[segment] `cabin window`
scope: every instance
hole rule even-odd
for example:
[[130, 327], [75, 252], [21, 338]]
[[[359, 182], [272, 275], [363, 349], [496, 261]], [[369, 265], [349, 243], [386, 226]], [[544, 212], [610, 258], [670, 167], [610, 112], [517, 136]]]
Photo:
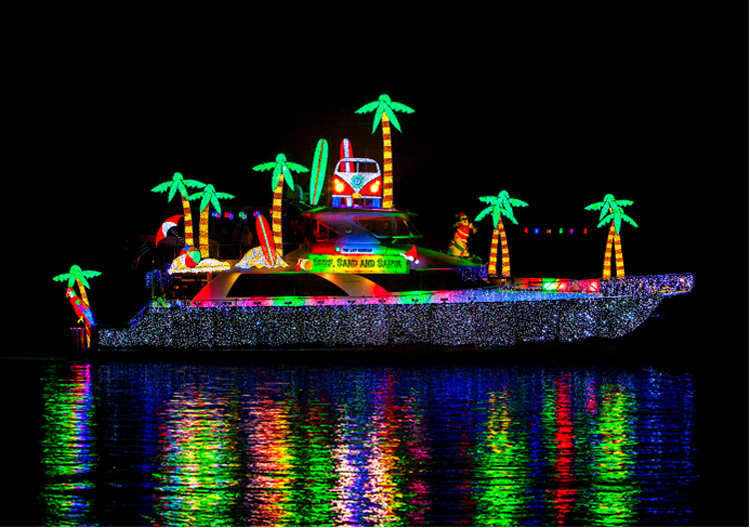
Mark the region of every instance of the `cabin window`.
[[302, 227], [304, 235], [308, 240], [312, 239], [318, 242], [323, 242], [341, 237], [339, 233], [325, 224], [311, 217], [303, 217], [303, 227]]
[[388, 237], [393, 236], [393, 226], [392, 217], [385, 216], [381, 217], [373, 216], [358, 216], [353, 220], [358, 224], [376, 236], [383, 237]]
[[392, 293], [412, 291], [431, 291], [462, 290], [467, 286], [458, 273], [452, 270], [412, 270], [410, 274], [362, 274], [362, 276], [377, 284]]
[[314, 220], [313, 225], [313, 235], [317, 241], [322, 241], [335, 239], [339, 237], [339, 233], [325, 224]]
[[421, 237], [421, 236], [414, 226], [405, 218], [397, 217], [395, 220], [395, 232], [394, 236], [403, 237]]
[[421, 238], [421, 236], [414, 226], [409, 222], [407, 218], [398, 216], [363, 216], [354, 217], [355, 222], [376, 236], [381, 237], [416, 237]]

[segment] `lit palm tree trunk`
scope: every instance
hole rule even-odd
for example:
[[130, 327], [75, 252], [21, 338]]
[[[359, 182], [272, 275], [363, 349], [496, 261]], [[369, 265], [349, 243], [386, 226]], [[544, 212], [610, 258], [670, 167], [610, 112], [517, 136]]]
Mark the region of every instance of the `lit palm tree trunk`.
[[392, 164], [391, 130], [389, 117], [383, 112], [382, 119], [383, 151], [384, 160], [383, 175], [383, 208], [388, 209], [393, 208], [393, 187]]
[[616, 235], [617, 235], [618, 244], [619, 246], [619, 237], [615, 230], [614, 223], [612, 223], [609, 231], [606, 245], [604, 262], [602, 278], [607, 279], [611, 278], [611, 256]]
[[506, 235], [502, 218], [498, 224], [500, 239], [501, 250], [502, 260], [502, 276], [509, 277], [511, 273], [510, 268], [509, 250]]
[[488, 275], [493, 276], [497, 275], [497, 256], [499, 233], [499, 224], [493, 231], [493, 235], [491, 245], [491, 249], [489, 262], [488, 267]]
[[189, 201], [182, 195], [182, 202], [184, 218], [185, 228], [185, 243], [190, 246], [194, 245], [194, 239], [192, 218]]
[[209, 257], [209, 239], [208, 235], [209, 217], [209, 207], [205, 207], [200, 214], [199, 237], [199, 246], [201, 259]]
[[615, 253], [616, 263], [616, 274], [617, 278], [625, 276], [624, 269], [624, 263], [621, 246], [621, 241], [619, 233], [615, 233], [614, 242]]
[[272, 221], [272, 229], [274, 242], [278, 256], [283, 257], [282, 224], [282, 199], [284, 180], [283, 174], [282, 174], [274, 191]]
[[[86, 290], [80, 280], [76, 279], [76, 283], [80, 294], [79, 296], [82, 302], [89, 306], [89, 302], [87, 297]], [[91, 340], [91, 331], [88, 323], [84, 323], [85, 332], [84, 333], [84, 342], [83, 344], [84, 348], [90, 348]]]
[[76, 284], [77, 284], [80, 295], [79, 296], [84, 303], [88, 306], [89, 302], [87, 297], [86, 290], [82, 283], [81, 284], [80, 280], [76, 279]]

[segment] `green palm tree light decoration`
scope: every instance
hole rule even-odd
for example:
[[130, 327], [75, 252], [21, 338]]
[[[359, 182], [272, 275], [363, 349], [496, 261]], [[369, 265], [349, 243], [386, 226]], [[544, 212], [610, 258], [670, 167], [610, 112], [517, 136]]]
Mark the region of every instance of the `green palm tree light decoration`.
[[266, 162], [253, 167], [253, 171], [262, 171], [273, 170], [271, 184], [274, 191], [272, 221], [272, 229], [275, 247], [278, 255], [283, 258], [282, 223], [282, 195], [284, 182], [286, 181], [290, 189], [295, 190], [292, 171], [299, 173], [308, 172], [309, 169], [299, 164], [288, 161], [284, 153], [279, 153], [274, 162]]
[[189, 245], [194, 245], [193, 223], [188, 196], [188, 188], [203, 188], [206, 184], [195, 180], [185, 179], [181, 173], [175, 172], [171, 180], [160, 184], [153, 188], [151, 192], [168, 192], [168, 201], [171, 201], [175, 195], [179, 192], [182, 201], [185, 229], [185, 243]]
[[221, 208], [219, 200], [226, 200], [235, 198], [235, 196], [228, 193], [221, 192], [217, 192], [212, 184], [207, 184], [202, 190], [189, 196], [187, 200], [196, 200], [200, 199], [200, 212], [199, 237], [201, 259], [209, 257], [209, 235], [208, 231], [209, 223], [209, 210], [211, 205], [221, 215]]
[[501, 271], [503, 277], [511, 277], [510, 264], [507, 239], [502, 219], [503, 215], [517, 225], [518, 223], [513, 214], [513, 207], [525, 207], [529, 205], [526, 202], [510, 197], [507, 191], [503, 190], [496, 196], [487, 196], [479, 197], [479, 200], [489, 205], [475, 217], [475, 222], [482, 220], [486, 215], [491, 215], [493, 223], [495, 227], [493, 231], [490, 259], [488, 266], [488, 275], [493, 276], [497, 276], [497, 264], [498, 242], [499, 240], [502, 250], [502, 267]]
[[586, 210], [601, 211], [600, 217], [600, 221], [597, 227], [601, 227], [610, 222], [610, 227], [606, 244], [602, 278], [607, 279], [611, 278], [611, 256], [614, 245], [616, 265], [616, 277], [625, 277], [623, 258], [619, 231], [623, 220], [635, 227], [639, 227], [632, 218], [625, 214], [622, 208], [633, 204], [633, 201], [627, 200], [616, 200], [612, 194], [607, 194], [604, 198], [602, 202], [598, 202], [585, 207]]
[[90, 270], [83, 270], [79, 265], [72, 265], [68, 273], [58, 275], [52, 278], [55, 281], [60, 282], [67, 281], [67, 287], [72, 288], [75, 283], [78, 287], [79, 295], [82, 301], [87, 305], [89, 305], [89, 303], [86, 292], [86, 288], [90, 288], [87, 279], [99, 276], [102, 272]]
[[366, 104], [354, 112], [360, 114], [374, 112], [374, 119], [372, 132], [374, 133], [377, 128], [378, 123], [382, 123], [383, 147], [383, 157], [384, 161], [383, 172], [383, 208], [389, 209], [393, 208], [393, 186], [392, 163], [391, 134], [390, 123], [392, 122], [396, 129], [401, 131], [400, 125], [397, 117], [395, 113], [397, 111], [410, 114], [415, 111], [406, 105], [394, 101], [386, 94], [381, 94], [379, 100]]

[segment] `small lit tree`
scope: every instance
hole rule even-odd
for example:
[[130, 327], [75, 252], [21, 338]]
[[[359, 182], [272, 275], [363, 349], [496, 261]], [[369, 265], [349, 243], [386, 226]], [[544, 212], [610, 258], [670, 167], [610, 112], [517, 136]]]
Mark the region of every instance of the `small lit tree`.
[[62, 282], [67, 280], [67, 287], [72, 288], [74, 284], [78, 286], [79, 295], [82, 300], [88, 307], [89, 303], [86, 292], [86, 288], [90, 288], [87, 279], [99, 276], [102, 272], [90, 270], [83, 270], [79, 265], [72, 265], [68, 273], [58, 275], [52, 278], [55, 281]]
[[625, 277], [623, 258], [619, 231], [623, 220], [635, 227], [638, 227], [634, 220], [624, 213], [622, 208], [634, 204], [629, 200], [616, 200], [612, 194], [607, 194], [604, 198], [602, 202], [597, 202], [585, 207], [586, 210], [591, 210], [596, 211], [601, 210], [600, 221], [597, 227], [601, 227], [610, 222], [610, 227], [606, 245], [602, 278], [607, 279], [611, 278], [611, 255], [614, 247], [616, 266], [616, 277]]
[[272, 229], [275, 247], [278, 255], [283, 258], [282, 223], [282, 199], [284, 182], [286, 181], [291, 190], [295, 189], [292, 171], [299, 173], [308, 172], [309, 169], [299, 164], [288, 161], [284, 153], [279, 153], [274, 162], [266, 162], [253, 167], [253, 171], [262, 171], [273, 170], [271, 184], [274, 191], [272, 219]]
[[185, 179], [181, 173], [177, 172], [173, 176], [172, 180], [160, 184], [153, 188], [151, 192], [168, 192], [168, 201], [171, 201], [178, 191], [182, 200], [185, 228], [185, 242], [189, 245], [194, 245], [193, 223], [188, 196], [188, 188], [203, 188], [206, 184], [195, 180]]
[[374, 112], [374, 119], [372, 132], [374, 133], [379, 122], [382, 126], [383, 144], [383, 208], [388, 209], [393, 208], [393, 186], [392, 163], [391, 132], [390, 123], [392, 122], [396, 129], [401, 131], [400, 125], [397, 117], [395, 113], [397, 111], [410, 114], [415, 111], [406, 105], [394, 101], [386, 94], [381, 94], [379, 100], [366, 104], [354, 112], [360, 114]]
[[503, 190], [496, 196], [487, 196], [479, 197], [479, 200], [489, 205], [476, 216], [475, 222], [482, 220], [486, 215], [491, 215], [494, 228], [493, 233], [490, 257], [488, 268], [488, 275], [493, 276], [497, 276], [497, 258], [498, 242], [500, 242], [502, 253], [502, 264], [501, 275], [505, 277], [509, 277], [511, 272], [510, 267], [508, 247], [506, 235], [502, 219], [502, 215], [511, 220], [514, 224], [518, 224], [513, 214], [513, 207], [525, 207], [529, 205], [526, 202], [510, 197], [507, 191]]
[[209, 223], [209, 210], [211, 205], [221, 215], [221, 208], [219, 200], [224, 200], [233, 199], [234, 195], [222, 192], [217, 192], [212, 184], [207, 184], [202, 190], [189, 196], [187, 200], [196, 200], [200, 199], [200, 210], [199, 243], [200, 254], [202, 259], [209, 257], [209, 235], [208, 231]]

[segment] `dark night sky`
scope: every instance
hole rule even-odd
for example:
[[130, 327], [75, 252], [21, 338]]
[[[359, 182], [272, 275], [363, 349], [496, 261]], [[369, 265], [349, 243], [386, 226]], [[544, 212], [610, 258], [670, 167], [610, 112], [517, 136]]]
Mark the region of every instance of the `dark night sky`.
[[[20, 182], [36, 194], [28, 203], [31, 228], [18, 217], [16, 234], [23, 249], [48, 257], [34, 260], [34, 302], [54, 319], [70, 315], [62, 286], [49, 279], [76, 264], [105, 273], [91, 282], [91, 303], [128, 294], [121, 278], [130, 263], [120, 262], [125, 238], [132, 232], [153, 233], [173, 209], [164, 196], [148, 192], [177, 171], [237, 196], [234, 204], [265, 206], [272, 201], [269, 177], [250, 169], [284, 151], [290, 160], [310, 166], [317, 139], [326, 137], [334, 150], [344, 136], [351, 139], [356, 154], [382, 159], [381, 131], [371, 134], [372, 115], [354, 115], [355, 109], [385, 93], [417, 110], [413, 115], [400, 114], [403, 133], [393, 131], [395, 205], [420, 213], [420, 229], [447, 244], [454, 215], [462, 210], [472, 217], [482, 208], [476, 197], [506, 191], [531, 205], [515, 211], [520, 224], [596, 225], [597, 215], [582, 208], [609, 193], [636, 202], [626, 210], [641, 226], [623, 230], [626, 269], [632, 274], [693, 271], [704, 285], [738, 258], [747, 270], [747, 58], [733, 51], [747, 49], [747, 42], [723, 28], [724, 14], [659, 14], [589, 13], [586, 20], [544, 27], [524, 19], [525, 31], [513, 20], [430, 23], [427, 29], [397, 19], [384, 34], [371, 27], [343, 44], [336, 31], [320, 30], [322, 42], [305, 30], [279, 47], [270, 32], [212, 29], [210, 37], [202, 26], [155, 28], [109, 34], [108, 29], [51, 40], [37, 61], [26, 63], [19, 108], [24, 117], [22, 136], [31, 147]], [[519, 275], [558, 269], [578, 256], [572, 249], [536, 247], [541, 259], [518, 258]], [[596, 257], [580, 264], [581, 276], [598, 276], [607, 230], [595, 228], [590, 236]], [[491, 226], [485, 220], [471, 250], [486, 255]], [[728, 229], [740, 244], [726, 249], [721, 238]], [[511, 240], [511, 259], [529, 241]], [[739, 196], [729, 212], [722, 199]]]

